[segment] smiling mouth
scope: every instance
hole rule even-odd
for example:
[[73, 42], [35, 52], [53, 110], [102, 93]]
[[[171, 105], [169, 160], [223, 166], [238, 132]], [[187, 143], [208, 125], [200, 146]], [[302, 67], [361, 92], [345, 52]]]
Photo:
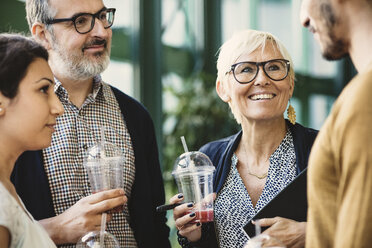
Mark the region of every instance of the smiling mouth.
[[105, 46], [103, 45], [96, 46], [98, 45], [94, 46], [91, 46], [83, 48], [83, 52], [87, 50], [90, 51], [101, 50], [102, 52], [105, 48]]
[[84, 49], [98, 48], [103, 48], [106, 46], [102, 45], [96, 45], [92, 46], [89, 46]]
[[87, 42], [83, 48], [83, 52], [85, 49], [98, 48], [106, 48], [107, 44], [107, 41], [104, 39], [98, 39], [98, 38], [93, 40], [88, 43]]
[[255, 94], [257, 95], [253, 95], [249, 96], [249, 99], [257, 101], [255, 100], [269, 100], [275, 97], [277, 95], [273, 94]]

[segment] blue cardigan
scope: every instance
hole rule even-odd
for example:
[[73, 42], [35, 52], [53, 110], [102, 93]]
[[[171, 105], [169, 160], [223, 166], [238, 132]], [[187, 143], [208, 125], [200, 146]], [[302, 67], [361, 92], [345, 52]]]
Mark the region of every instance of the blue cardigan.
[[[130, 134], [134, 151], [136, 172], [130, 200], [128, 203], [130, 217], [130, 225], [133, 229], [135, 238], [139, 248], [169, 248], [170, 244], [168, 239], [169, 229], [166, 223], [165, 213], [160, 213], [156, 212], [156, 206], [164, 204], [165, 199], [163, 183], [158, 156], [158, 152], [153, 123], [148, 113], [142, 105], [134, 99], [113, 87], [112, 88], [118, 102]], [[16, 188], [18, 194], [21, 198], [29, 212], [38, 220], [52, 217], [56, 215], [53, 207], [52, 198], [46, 174], [44, 170], [42, 152], [41, 150], [38, 151], [28, 151], [21, 155], [17, 161], [12, 174], [12, 181]]]
[[[200, 151], [208, 155], [211, 160], [216, 168], [214, 179], [214, 189], [217, 194], [222, 187], [225, 181], [230, 170], [231, 164], [231, 159], [233, 154], [237, 148], [239, 144], [242, 134], [242, 130], [236, 134], [220, 140], [214, 141], [207, 144], [200, 148]], [[297, 174], [307, 167], [308, 159], [310, 152], [312, 146], [318, 132], [318, 131], [310, 128], [306, 128], [301, 125], [297, 123], [295, 125], [291, 124], [287, 119], [286, 121], [288, 126], [290, 130], [293, 137], [296, 159], [297, 170]]]
[[[216, 169], [213, 182], [214, 190], [217, 194], [220, 191], [227, 177], [230, 170], [232, 161], [231, 162], [232, 156], [236, 149], [240, 141], [242, 134], [242, 130], [236, 134], [223, 139], [211, 142], [200, 148], [200, 151], [208, 155]], [[310, 128], [306, 128], [296, 122], [295, 126], [286, 120], [287, 125], [289, 128], [293, 137], [297, 169], [298, 174], [307, 167], [308, 159], [310, 152], [318, 131]], [[183, 247], [199, 247], [218, 248], [215, 230], [212, 222], [207, 224], [203, 224], [202, 229], [202, 237], [200, 241], [193, 243], [189, 243]]]

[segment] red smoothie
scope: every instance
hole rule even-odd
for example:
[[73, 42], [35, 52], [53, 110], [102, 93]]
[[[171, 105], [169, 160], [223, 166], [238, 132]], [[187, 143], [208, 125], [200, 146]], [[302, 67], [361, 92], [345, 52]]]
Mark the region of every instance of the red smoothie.
[[202, 222], [200, 223], [212, 222], [214, 219], [214, 214], [213, 209], [208, 209], [206, 210], [198, 210], [188, 211], [187, 214], [189, 214], [193, 212], [195, 212], [196, 216], [191, 222], [192, 223]]

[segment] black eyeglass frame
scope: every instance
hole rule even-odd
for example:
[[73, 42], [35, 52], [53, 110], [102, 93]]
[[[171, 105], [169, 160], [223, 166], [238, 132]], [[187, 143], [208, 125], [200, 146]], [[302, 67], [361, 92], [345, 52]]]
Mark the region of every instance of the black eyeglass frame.
[[[112, 22], [109, 26], [103, 28], [107, 29], [111, 27], [113, 25], [114, 21], [115, 13], [116, 9], [114, 8], [107, 8], [105, 7], [103, 8], [94, 14], [88, 13], [81, 13], [77, 14], [70, 18], [65, 18], [51, 19], [46, 21], [45, 24], [54, 24], [64, 22], [72, 21], [74, 25], [75, 30], [79, 33], [81, 34], [85, 34], [88, 33], [93, 30], [95, 23], [95, 21], [96, 17], [99, 21], [99, 15], [104, 11], [108, 12], [112, 12], [113, 15]], [[76, 22], [75, 24], [76, 19], [84, 15], [88, 15], [92, 16], [92, 20], [90, 29], [88, 31], [84, 32], [79, 32], [76, 26]]]
[[[274, 81], [279, 81], [283, 80], [288, 76], [290, 69], [290, 61], [285, 59], [273, 59], [271, 60], [260, 62], [244, 61], [231, 65], [230, 70], [226, 72], [226, 74], [230, 73], [232, 70], [233, 74], [233, 75], [236, 81], [241, 84], [247, 84], [253, 81], [257, 76], [259, 71], [259, 67], [262, 66], [262, 69], [267, 77]], [[243, 82], [239, 81], [235, 75], [235, 67], [239, 65], [239, 64], [248, 63], [256, 65], [257, 69], [255, 76], [251, 80], [247, 82]], [[283, 78], [279, 79], [274, 79], [270, 77], [264, 68], [267, 63], [273, 62], [275, 61], [280, 61], [285, 62], [287, 70], [286, 74]]]

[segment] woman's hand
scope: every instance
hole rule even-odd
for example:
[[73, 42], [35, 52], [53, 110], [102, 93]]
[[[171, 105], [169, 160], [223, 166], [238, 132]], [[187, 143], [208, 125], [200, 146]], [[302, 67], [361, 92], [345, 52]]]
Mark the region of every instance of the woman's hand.
[[[201, 239], [201, 224], [200, 222], [196, 223], [191, 223], [195, 218], [196, 217], [195, 212], [193, 212], [194, 203], [185, 203], [179, 206], [178, 206], [173, 209], [173, 216], [175, 221], [175, 225], [178, 230], [179, 230], [179, 234], [185, 237], [191, 242], [195, 242]], [[172, 204], [182, 202], [183, 198], [183, 194], [177, 194], [170, 199], [170, 204]]]
[[306, 222], [298, 222], [293, 220], [280, 217], [273, 218], [268, 218], [260, 219], [259, 224], [262, 227], [270, 227], [262, 233], [278, 239], [288, 248], [300, 248], [305, 246], [306, 228]]

